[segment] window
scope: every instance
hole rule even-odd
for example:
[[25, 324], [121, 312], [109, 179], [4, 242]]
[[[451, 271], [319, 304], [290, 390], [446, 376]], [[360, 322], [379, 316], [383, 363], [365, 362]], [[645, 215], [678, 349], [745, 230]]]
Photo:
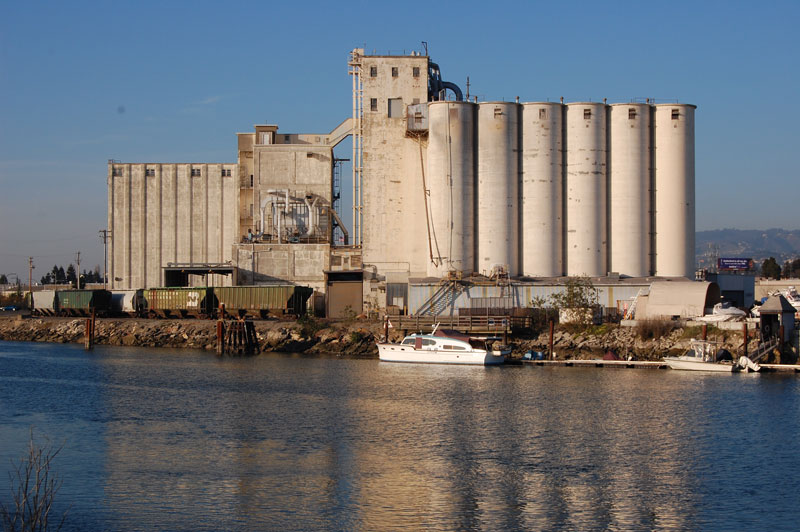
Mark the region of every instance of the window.
[[404, 345], [412, 345], [415, 343], [415, 339], [413, 338], [407, 338], [401, 343]]
[[629, 111], [628, 116], [629, 120], [635, 120], [637, 115], [636, 109], [634, 108], [629, 108]]
[[231, 169], [222, 169], [222, 177], [230, 177], [232, 176]]
[[391, 70], [392, 77], [398, 77], [398, 67], [392, 67]]
[[539, 119], [546, 119], [547, 117], [547, 110], [545, 109], [539, 109]]
[[420, 68], [418, 67], [413, 67], [412, 71], [413, 73], [413, 77], [419, 77], [420, 75]]
[[112, 168], [112, 175], [116, 177], [120, 177], [123, 175], [123, 171], [121, 167], [116, 167], [116, 166]]
[[284, 142], [286, 143], [290, 143], [291, 141], [291, 136], [289, 135], [284, 135]]
[[388, 117], [393, 118], [403, 117], [403, 103], [402, 98], [392, 98], [388, 100]]
[[370, 101], [370, 110], [373, 111], [377, 111], [377, 98], [371, 98]]
[[584, 109], [584, 119], [591, 119], [592, 113], [591, 114], [591, 109]]
[[250, 178], [250, 187], [252, 188], [254, 185], [254, 177], [251, 173]]
[[377, 68], [376, 66], [372, 66], [371, 68], [370, 66], [370, 77], [377, 77]]
[[148, 177], [155, 177], [155, 169], [146, 169], [145, 172], [145, 176]]
[[678, 120], [680, 116], [680, 110], [678, 109], [672, 109], [671, 114], [671, 119], [674, 120]]
[[198, 168], [192, 168], [191, 171], [191, 176], [194, 177], [200, 177], [201, 175], [201, 170]]

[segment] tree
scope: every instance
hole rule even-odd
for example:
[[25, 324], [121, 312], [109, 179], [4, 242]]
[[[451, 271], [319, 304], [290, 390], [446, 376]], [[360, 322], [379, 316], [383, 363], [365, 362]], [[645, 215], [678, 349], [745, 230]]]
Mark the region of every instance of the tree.
[[770, 257], [770, 258], [763, 261], [761, 269], [763, 277], [768, 278], [776, 279], [776, 280], [781, 278], [781, 268], [774, 257]]
[[0, 284], [4, 284], [2, 285], [8, 284], [8, 280], [6, 275], [5, 274], [1, 274], [3, 275], [0, 275]]
[[793, 260], [787, 260], [784, 264], [782, 272], [782, 278], [796, 278], [800, 277], [800, 258], [797, 258]]
[[71, 264], [67, 267], [65, 280], [70, 283], [75, 283], [77, 279], [75, 267]]
[[532, 301], [531, 306], [539, 308], [549, 306], [557, 310], [568, 309], [573, 311], [573, 321], [581, 323], [583, 325], [589, 325], [592, 320], [592, 311], [598, 307], [598, 298], [597, 291], [589, 277], [572, 277], [567, 280], [563, 291], [551, 295], [547, 298], [537, 298]]

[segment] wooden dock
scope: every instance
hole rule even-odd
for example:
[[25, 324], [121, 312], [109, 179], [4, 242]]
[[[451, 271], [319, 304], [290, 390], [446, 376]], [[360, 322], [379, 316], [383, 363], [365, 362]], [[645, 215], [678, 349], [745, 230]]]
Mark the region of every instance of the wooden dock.
[[[519, 360], [524, 365], [572, 367], [588, 367], [622, 369], [669, 369], [669, 366], [663, 361], [633, 361], [593, 359], [595, 360]], [[780, 372], [783, 373], [800, 373], [800, 365], [780, 364], [760, 364], [761, 372], [766, 373]], [[518, 363], [516, 358], [511, 364]]]
[[614, 360], [604, 360], [600, 359], [588, 360], [576, 360], [522, 360], [523, 364], [542, 366], [591, 367], [611, 368], [622, 369], [626, 368], [631, 369], [670, 369], [664, 361], [636, 361]]

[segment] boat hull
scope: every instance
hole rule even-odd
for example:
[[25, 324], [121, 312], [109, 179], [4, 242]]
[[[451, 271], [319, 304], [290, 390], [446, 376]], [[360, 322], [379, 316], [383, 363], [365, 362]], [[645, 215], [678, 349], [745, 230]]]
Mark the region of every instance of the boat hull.
[[380, 360], [387, 362], [416, 363], [460, 365], [499, 365], [505, 362], [506, 351], [493, 351], [489, 352], [480, 350], [470, 351], [452, 351], [428, 349], [416, 349], [412, 346], [397, 344], [388, 344], [380, 343], [378, 347]]
[[732, 373], [734, 366], [731, 364], [718, 363], [693, 360], [687, 360], [683, 357], [664, 357], [664, 360], [671, 369], [694, 371], [719, 372]]

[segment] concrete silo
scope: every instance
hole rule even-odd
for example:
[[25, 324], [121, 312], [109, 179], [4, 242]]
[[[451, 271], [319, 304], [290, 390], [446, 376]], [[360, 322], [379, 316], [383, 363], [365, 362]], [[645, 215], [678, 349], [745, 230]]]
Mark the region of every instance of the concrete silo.
[[478, 117], [478, 188], [477, 270], [488, 275], [495, 265], [505, 265], [510, 275], [517, 275], [519, 266], [519, 108], [519, 104], [506, 102], [487, 102], [479, 104]]
[[523, 103], [521, 118], [521, 197], [522, 201], [521, 212], [521, 266], [523, 275], [547, 277], [564, 275], [563, 253], [563, 106], [558, 103]]
[[694, 142], [694, 106], [685, 104], [659, 104], [655, 106], [655, 126], [654, 130], [655, 156], [654, 180], [655, 186], [655, 274], [661, 276], [684, 276], [691, 279], [694, 275], [695, 219], [695, 165]]
[[429, 207], [431, 219], [431, 245], [435, 261], [428, 263], [428, 275], [441, 277], [449, 271], [473, 272], [475, 267], [475, 150], [475, 104], [459, 101], [443, 101], [429, 103], [429, 138], [427, 150], [427, 165], [426, 178], [429, 191]]
[[651, 106], [644, 104], [614, 104], [609, 106], [610, 126], [608, 151], [609, 155], [609, 270], [634, 277], [647, 276], [651, 274], [651, 165]]
[[607, 161], [606, 106], [601, 103], [579, 103], [566, 104], [566, 148], [567, 152], [566, 187], [566, 273], [571, 276], [599, 276], [607, 274]]

